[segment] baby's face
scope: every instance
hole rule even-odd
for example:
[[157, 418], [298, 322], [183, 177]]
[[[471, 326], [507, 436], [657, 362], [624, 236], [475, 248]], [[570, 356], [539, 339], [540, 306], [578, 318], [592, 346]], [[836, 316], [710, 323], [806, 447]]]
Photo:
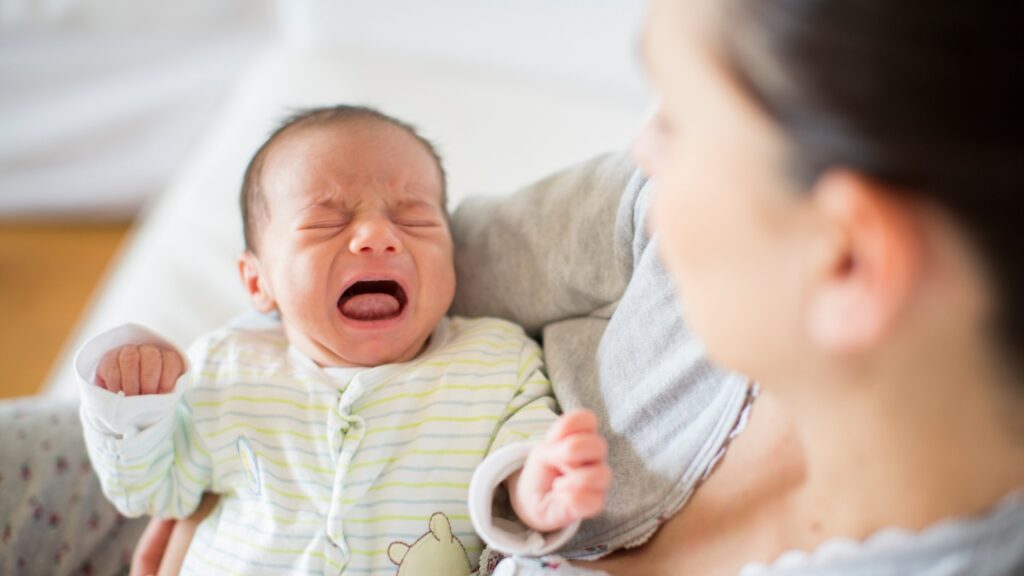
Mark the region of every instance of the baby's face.
[[441, 174], [431, 154], [405, 130], [376, 120], [347, 124], [304, 127], [278, 141], [267, 158], [261, 177], [269, 213], [260, 230], [258, 264], [267, 291], [280, 313], [290, 342], [323, 366], [371, 366], [414, 359], [451, 304], [455, 289], [452, 239], [444, 210]]

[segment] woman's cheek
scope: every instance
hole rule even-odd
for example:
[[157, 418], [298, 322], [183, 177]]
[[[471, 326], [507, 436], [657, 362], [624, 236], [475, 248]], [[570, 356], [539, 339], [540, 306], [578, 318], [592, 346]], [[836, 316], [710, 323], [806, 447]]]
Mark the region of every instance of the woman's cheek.
[[643, 173], [650, 177], [657, 177], [660, 170], [660, 163], [661, 143], [654, 124], [654, 119], [650, 119], [644, 126], [632, 145], [631, 153], [634, 160], [640, 168]]
[[686, 227], [681, 216], [684, 211], [681, 207], [682, 201], [677, 190], [671, 189], [668, 185], [660, 186], [656, 182], [655, 187], [655, 197], [648, 215], [654, 232], [659, 237], [659, 250], [662, 261], [671, 272], [675, 274], [685, 268], [686, 258]]

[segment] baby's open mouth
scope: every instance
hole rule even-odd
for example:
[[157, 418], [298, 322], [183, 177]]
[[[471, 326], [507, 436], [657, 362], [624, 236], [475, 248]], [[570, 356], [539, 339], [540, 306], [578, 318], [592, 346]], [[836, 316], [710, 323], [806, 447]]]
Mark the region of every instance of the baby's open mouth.
[[408, 301], [405, 291], [397, 282], [390, 280], [375, 280], [373, 281], [359, 281], [350, 286], [340, 297], [338, 303], [338, 310], [347, 318], [358, 321], [375, 321], [391, 319], [400, 315]]

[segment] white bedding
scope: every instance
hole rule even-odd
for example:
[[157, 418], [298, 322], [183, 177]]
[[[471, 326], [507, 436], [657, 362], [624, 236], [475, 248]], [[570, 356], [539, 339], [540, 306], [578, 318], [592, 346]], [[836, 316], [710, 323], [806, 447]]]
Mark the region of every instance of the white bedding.
[[[416, 51], [394, 46], [380, 49], [364, 39], [358, 41], [285, 43], [256, 55], [237, 82], [199, 145], [161, 198], [148, 210], [51, 376], [48, 392], [65, 396], [76, 394], [70, 364], [71, 356], [86, 336], [128, 320], [144, 324], [183, 345], [247, 309], [248, 303], [237, 278], [235, 259], [242, 246], [236, 196], [246, 162], [276, 121], [293, 108], [341, 102], [370, 104], [412, 123], [437, 144], [446, 162], [452, 207], [468, 195], [504, 193], [566, 165], [598, 153], [628, 146], [644, 115], [648, 98], [634, 70], [618, 74], [622, 61], [570, 74], [572, 58], [589, 62], [579, 46], [571, 46], [572, 57], [560, 56], [541, 66], [535, 58], [495, 53], [487, 58], [452, 59], [440, 51]], [[608, 50], [632, 52], [633, 29], [624, 21], [612, 48], [600, 34], [588, 39], [598, 56]]]

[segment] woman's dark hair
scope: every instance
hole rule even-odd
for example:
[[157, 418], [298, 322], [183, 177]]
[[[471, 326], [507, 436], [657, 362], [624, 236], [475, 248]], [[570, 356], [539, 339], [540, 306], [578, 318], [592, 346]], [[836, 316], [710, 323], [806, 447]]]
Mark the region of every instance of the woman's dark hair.
[[830, 167], [845, 167], [941, 206], [965, 229], [989, 269], [999, 298], [998, 331], [1009, 360], [1016, 362], [1019, 375], [1024, 351], [1024, 162], [1024, 1], [1006, 0], [905, 2], [898, 0], [725, 0], [718, 37], [725, 63], [738, 85], [787, 133], [791, 147], [792, 167], [801, 184], [809, 185]]

